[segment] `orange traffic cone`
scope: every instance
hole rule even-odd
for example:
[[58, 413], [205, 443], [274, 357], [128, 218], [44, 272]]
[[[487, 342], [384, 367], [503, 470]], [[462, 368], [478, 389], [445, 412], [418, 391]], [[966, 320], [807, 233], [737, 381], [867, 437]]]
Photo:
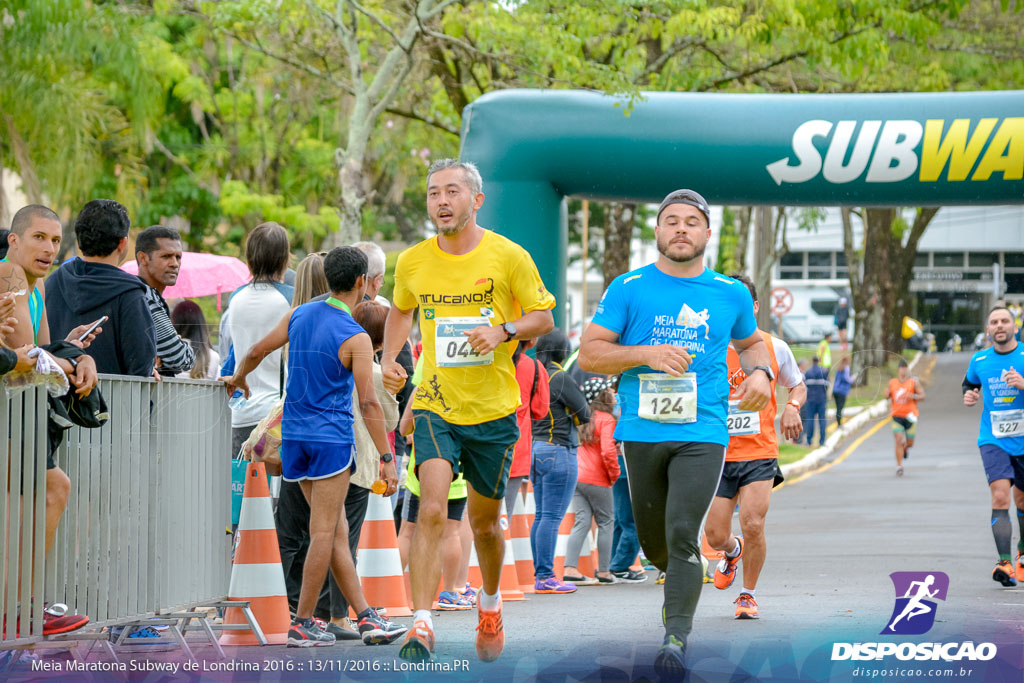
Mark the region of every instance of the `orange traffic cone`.
[[397, 542], [397, 536], [391, 506], [383, 496], [371, 492], [360, 538], [357, 568], [365, 598], [369, 605], [386, 608], [388, 617], [412, 616]]
[[[512, 547], [515, 559], [516, 574], [520, 589], [525, 593], [533, 593], [535, 582], [534, 568], [530, 538], [530, 522], [523, 497], [516, 496], [510, 527]], [[533, 495], [531, 490], [528, 495], [528, 501], [533, 504]]]
[[582, 544], [578, 561], [577, 569], [583, 576], [595, 576], [597, 571], [598, 564], [596, 558], [596, 542], [594, 537], [594, 533], [591, 529], [586, 535]]
[[[499, 587], [501, 595], [503, 601], [513, 601], [526, 600], [525, 596], [520, 588], [507, 516], [505, 512], [504, 502], [502, 502], [502, 508], [500, 523], [504, 531], [505, 541], [505, 549]], [[483, 586], [483, 579], [474, 542], [470, 557], [468, 572], [468, 580], [474, 586]]]
[[508, 516], [504, 500], [502, 502], [500, 524], [504, 532], [505, 548], [500, 584], [502, 600], [508, 601], [526, 600], [525, 595], [519, 587], [518, 575]]
[[[264, 464], [250, 462], [247, 467], [238, 528], [238, 537], [227, 599], [249, 601], [252, 613], [268, 644], [275, 645], [286, 644], [290, 622], [289, 608], [267, 477]], [[262, 644], [252, 629], [226, 630], [219, 639], [221, 645], [237, 646]], [[224, 625], [243, 625], [248, 623], [241, 608], [230, 607], [225, 611]]]
[[528, 527], [532, 528], [536, 514], [536, 503], [532, 483], [528, 479], [525, 501], [525, 514], [527, 515]]
[[564, 574], [565, 561], [566, 557], [568, 540], [575, 521], [575, 513], [569, 510], [559, 525], [553, 565], [553, 571], [556, 577], [562, 578]]

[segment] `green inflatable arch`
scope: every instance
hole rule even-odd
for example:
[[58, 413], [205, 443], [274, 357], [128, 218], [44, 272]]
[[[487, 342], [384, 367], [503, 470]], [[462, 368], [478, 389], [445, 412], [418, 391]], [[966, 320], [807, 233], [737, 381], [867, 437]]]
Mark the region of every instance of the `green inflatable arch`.
[[[460, 158], [477, 163], [483, 176], [486, 199], [478, 218], [480, 224], [510, 237], [530, 250], [546, 283], [563, 303], [566, 290], [567, 218], [566, 197], [657, 203], [669, 192], [680, 187], [694, 188], [715, 204], [906, 206], [1024, 203], [1024, 91], [909, 94], [806, 95], [648, 93], [630, 109], [624, 100], [589, 92], [506, 90], [483, 96], [464, 110]], [[566, 309], [559, 305], [563, 325]]]

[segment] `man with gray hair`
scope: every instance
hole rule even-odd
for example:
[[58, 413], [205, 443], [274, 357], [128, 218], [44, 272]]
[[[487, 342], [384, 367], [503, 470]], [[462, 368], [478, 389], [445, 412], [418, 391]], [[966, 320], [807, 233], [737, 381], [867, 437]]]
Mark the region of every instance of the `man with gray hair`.
[[370, 299], [375, 299], [383, 285], [384, 280], [386, 256], [382, 248], [375, 243], [367, 241], [361, 241], [353, 244], [352, 246], [360, 250], [367, 256], [368, 262], [366, 296]]
[[433, 657], [434, 639], [430, 610], [440, 575], [442, 539], [450, 484], [461, 472], [470, 486], [467, 507], [484, 583], [478, 597], [477, 655], [486, 662], [498, 658], [504, 645], [499, 586], [505, 543], [499, 520], [514, 447], [519, 435], [515, 412], [520, 400], [512, 357], [519, 340], [540, 337], [553, 329], [554, 297], [546, 290], [530, 254], [516, 243], [475, 223], [484, 199], [479, 171], [470, 163], [447, 159], [432, 164], [427, 175], [427, 210], [438, 234], [402, 252], [396, 265], [393, 303], [386, 323], [382, 366], [385, 386], [394, 392], [406, 385], [407, 372], [396, 359], [410, 333], [415, 310], [419, 308], [423, 347], [423, 380], [413, 399], [414, 443], [420, 487], [419, 515], [410, 550], [410, 575], [414, 607], [414, 625], [399, 654], [406, 661], [428, 661]]

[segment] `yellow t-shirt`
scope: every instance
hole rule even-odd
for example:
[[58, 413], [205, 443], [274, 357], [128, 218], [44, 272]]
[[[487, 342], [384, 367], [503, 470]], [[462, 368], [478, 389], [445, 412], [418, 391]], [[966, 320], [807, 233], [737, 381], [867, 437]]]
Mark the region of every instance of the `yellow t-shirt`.
[[511, 357], [517, 342], [503, 343], [489, 355], [481, 356], [474, 353], [462, 333], [480, 325], [494, 325], [517, 320], [524, 312], [553, 309], [556, 300], [546, 289], [528, 252], [507, 238], [487, 230], [477, 247], [467, 254], [454, 255], [444, 252], [433, 237], [405, 250], [397, 260], [393, 301], [399, 309], [410, 310], [419, 307], [424, 361], [422, 380], [414, 396], [414, 408], [432, 411], [452, 424], [471, 425], [502, 418], [513, 413], [519, 404], [519, 390]]

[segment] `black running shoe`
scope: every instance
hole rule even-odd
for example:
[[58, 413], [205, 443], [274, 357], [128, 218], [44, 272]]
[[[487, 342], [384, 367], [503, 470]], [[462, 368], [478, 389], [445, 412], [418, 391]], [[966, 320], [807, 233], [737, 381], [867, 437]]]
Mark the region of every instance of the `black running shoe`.
[[685, 675], [684, 651], [685, 643], [674, 635], [668, 635], [659, 650], [653, 666], [661, 681], [682, 681]]
[[335, 636], [322, 630], [312, 619], [307, 626], [301, 619], [293, 619], [288, 635], [287, 644], [288, 647], [315, 647], [332, 646], [335, 642]]
[[1017, 585], [1017, 582], [1013, 565], [1007, 560], [1002, 560], [996, 566], [992, 574], [992, 578], [1006, 587], [1013, 587]]
[[629, 569], [622, 571], [612, 571], [611, 574], [617, 578], [620, 582], [631, 583], [638, 583], [647, 581], [648, 577], [646, 573]]
[[380, 616], [374, 609], [370, 608], [369, 614], [358, 621], [358, 629], [364, 644], [368, 645], [389, 644], [408, 632], [408, 628]]
[[350, 627], [340, 626], [332, 622], [327, 622], [325, 631], [335, 636], [336, 640], [358, 640], [362, 638], [353, 625], [349, 622]]

